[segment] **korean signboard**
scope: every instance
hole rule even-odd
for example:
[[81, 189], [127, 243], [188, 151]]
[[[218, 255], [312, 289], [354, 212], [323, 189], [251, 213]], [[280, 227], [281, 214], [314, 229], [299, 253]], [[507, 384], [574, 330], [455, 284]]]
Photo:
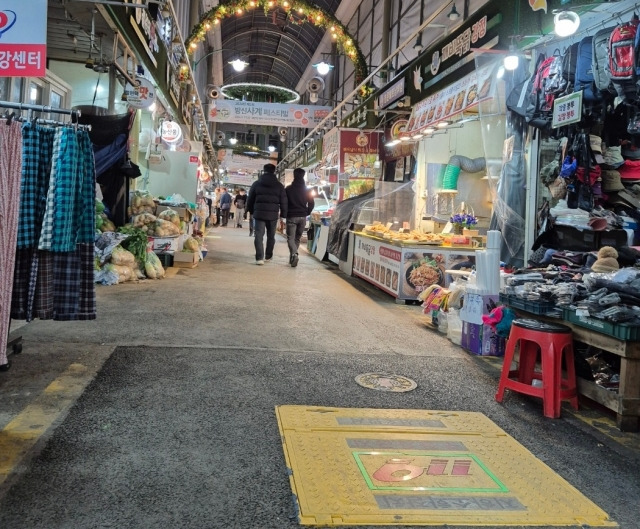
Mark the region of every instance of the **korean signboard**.
[[152, 83], [144, 77], [137, 77], [137, 86], [127, 85], [124, 90], [127, 98], [127, 103], [132, 107], [138, 109], [148, 108], [155, 102], [155, 89]]
[[379, 176], [379, 171], [374, 170], [374, 165], [378, 158], [380, 137], [381, 133], [377, 131], [345, 130], [340, 130], [340, 158], [339, 163], [340, 169], [340, 173], [346, 173], [349, 178], [373, 178]]
[[322, 106], [269, 103], [233, 100], [217, 100], [209, 106], [208, 120], [215, 122], [237, 123], [241, 124], [309, 128], [315, 127], [328, 115], [332, 108], [327, 106]]
[[556, 128], [581, 121], [582, 101], [583, 92], [581, 90], [565, 96], [555, 99], [553, 108], [552, 121], [552, 128]]
[[31, 0], [27, 3], [23, 0], [3, 0], [0, 4], [0, 77], [42, 77], [46, 74], [47, 0]]
[[409, 134], [423, 130], [445, 119], [477, 105], [481, 102], [492, 98], [497, 77], [493, 73], [493, 66], [489, 66], [477, 70], [439, 91], [418, 103], [413, 107], [407, 130]]

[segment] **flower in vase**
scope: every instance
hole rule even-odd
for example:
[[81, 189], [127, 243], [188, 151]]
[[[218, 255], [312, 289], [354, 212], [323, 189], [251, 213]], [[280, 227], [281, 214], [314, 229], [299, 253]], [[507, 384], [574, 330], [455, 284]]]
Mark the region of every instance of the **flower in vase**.
[[477, 219], [475, 216], [468, 214], [456, 214], [450, 217], [450, 221], [456, 228], [460, 229], [469, 229], [473, 226], [477, 224]]

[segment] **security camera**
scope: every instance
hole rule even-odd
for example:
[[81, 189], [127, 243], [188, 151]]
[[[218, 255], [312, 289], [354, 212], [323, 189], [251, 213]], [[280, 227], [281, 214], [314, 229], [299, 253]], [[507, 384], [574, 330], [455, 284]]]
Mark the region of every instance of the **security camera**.
[[225, 140], [225, 133], [221, 131], [220, 131], [216, 134], [216, 138], [218, 142], [221, 142]]
[[207, 88], [207, 95], [209, 99], [217, 99], [221, 96], [221, 91], [219, 87], [211, 85], [210, 84]]
[[310, 102], [312, 103], [316, 103], [318, 100], [318, 94], [315, 92], [310, 92], [309, 97]]
[[280, 141], [284, 143], [286, 140], [286, 135], [280, 135]]
[[287, 135], [288, 129], [285, 127], [280, 127], [278, 133], [279, 131], [279, 135], [282, 137]]
[[310, 94], [316, 94], [316, 97], [319, 92], [325, 89], [325, 84], [323, 79], [319, 77], [313, 77], [307, 84], [307, 88]]
[[398, 101], [397, 106], [400, 108], [402, 108], [410, 106], [411, 100], [410, 101], [410, 96], [405, 96]]

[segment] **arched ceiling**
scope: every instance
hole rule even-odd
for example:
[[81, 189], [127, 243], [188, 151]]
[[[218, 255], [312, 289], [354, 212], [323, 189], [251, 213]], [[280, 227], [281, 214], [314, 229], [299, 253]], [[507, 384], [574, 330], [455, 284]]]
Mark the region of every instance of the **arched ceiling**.
[[[222, 55], [222, 80], [223, 84], [238, 83], [259, 83], [276, 85], [294, 89], [302, 77], [327, 30], [310, 23], [296, 24], [287, 19], [287, 13], [280, 8], [270, 10], [266, 13], [261, 7], [245, 11], [240, 15], [234, 14], [221, 20], [219, 26], [210, 30], [220, 32]], [[342, 0], [317, 0], [308, 4], [316, 6], [329, 14], [334, 15]], [[243, 72], [236, 72], [228, 62], [239, 57], [249, 63]], [[211, 8], [219, 3], [211, 1]]]

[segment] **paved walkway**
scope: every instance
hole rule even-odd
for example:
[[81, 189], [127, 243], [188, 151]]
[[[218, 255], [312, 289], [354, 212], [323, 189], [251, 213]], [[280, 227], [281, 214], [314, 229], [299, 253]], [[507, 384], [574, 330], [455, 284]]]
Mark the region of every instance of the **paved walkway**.
[[[3, 529], [114, 528], [298, 528], [274, 407], [285, 405], [473, 411], [483, 413], [596, 504], [624, 529], [637, 529], [640, 465], [638, 434], [603, 433], [581, 418], [595, 416], [603, 426], [612, 424], [603, 412], [588, 409], [577, 416], [564, 407], [561, 420], [544, 419], [538, 401], [509, 393], [502, 405], [494, 401], [499, 361], [473, 357], [425, 326], [420, 307], [397, 305], [392, 298], [302, 252], [298, 268], [289, 267], [286, 243], [279, 236], [273, 263], [255, 267], [252, 241], [247, 230], [228, 227], [209, 231], [209, 255], [197, 268], [173, 270], [168, 279], [104, 287], [98, 289], [98, 319], [93, 322], [35, 321], [18, 329], [24, 338], [23, 354], [11, 357], [12, 369], [0, 375], [0, 525]], [[353, 381], [358, 374], [375, 371], [393, 372], [414, 379], [419, 387], [407, 393], [385, 393], [362, 388]]]

